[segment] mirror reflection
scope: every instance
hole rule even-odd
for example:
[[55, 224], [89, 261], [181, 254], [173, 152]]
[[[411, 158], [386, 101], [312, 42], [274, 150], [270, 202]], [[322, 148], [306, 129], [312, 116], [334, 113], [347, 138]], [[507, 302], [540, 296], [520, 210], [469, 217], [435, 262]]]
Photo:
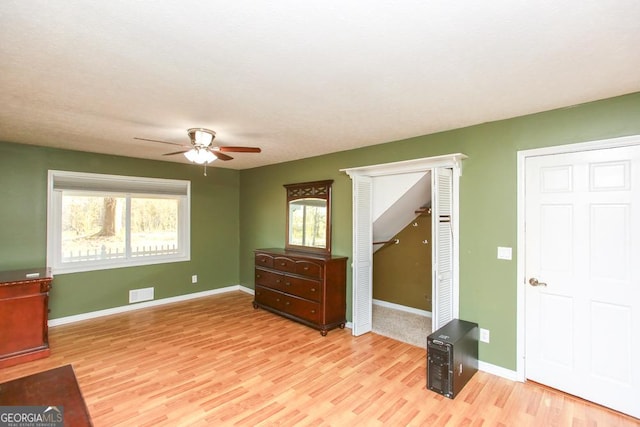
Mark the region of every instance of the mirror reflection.
[[305, 198], [290, 202], [289, 207], [289, 244], [317, 248], [326, 248], [327, 207], [327, 201], [323, 199], [313, 198]]
[[283, 185], [287, 192], [285, 249], [291, 250], [317, 252], [331, 254], [331, 187], [333, 180], [327, 180]]

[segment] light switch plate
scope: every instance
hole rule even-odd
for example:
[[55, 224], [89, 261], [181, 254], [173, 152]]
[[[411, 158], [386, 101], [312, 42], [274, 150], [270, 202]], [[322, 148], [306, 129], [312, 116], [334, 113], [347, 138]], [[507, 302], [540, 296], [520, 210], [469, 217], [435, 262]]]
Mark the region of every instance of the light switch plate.
[[512, 260], [512, 248], [510, 247], [498, 247], [497, 250], [497, 258], [503, 260]]

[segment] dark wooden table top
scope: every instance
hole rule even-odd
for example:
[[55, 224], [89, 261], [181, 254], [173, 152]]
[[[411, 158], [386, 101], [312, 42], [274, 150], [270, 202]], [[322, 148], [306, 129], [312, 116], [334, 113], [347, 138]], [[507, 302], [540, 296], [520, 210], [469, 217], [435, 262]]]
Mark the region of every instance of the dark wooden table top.
[[0, 384], [0, 406], [42, 406], [63, 407], [64, 426], [82, 427], [93, 425], [71, 365], [66, 365], [56, 368], [13, 380]]

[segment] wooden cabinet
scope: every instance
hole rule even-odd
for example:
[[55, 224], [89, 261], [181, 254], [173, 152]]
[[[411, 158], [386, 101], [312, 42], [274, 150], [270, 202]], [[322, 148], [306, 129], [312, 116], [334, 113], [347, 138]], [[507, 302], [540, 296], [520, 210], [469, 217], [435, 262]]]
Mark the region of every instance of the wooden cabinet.
[[24, 362], [49, 356], [50, 352], [48, 340], [48, 304], [49, 292], [52, 281], [52, 276], [49, 269], [32, 269], [0, 272], [0, 368], [10, 366]]
[[254, 308], [263, 308], [320, 330], [322, 335], [326, 335], [328, 330], [338, 327], [344, 328], [346, 321], [346, 257], [288, 251], [281, 249], [263, 249], [255, 251], [255, 291]]

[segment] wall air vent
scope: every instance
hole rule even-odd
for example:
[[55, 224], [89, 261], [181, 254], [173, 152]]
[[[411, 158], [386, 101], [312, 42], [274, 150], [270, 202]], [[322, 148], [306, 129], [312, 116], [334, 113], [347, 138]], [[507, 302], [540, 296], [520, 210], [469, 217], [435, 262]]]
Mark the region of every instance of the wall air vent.
[[145, 301], [154, 300], [154, 287], [148, 287], [150, 288], [135, 289], [129, 291], [129, 303], [135, 303]]

